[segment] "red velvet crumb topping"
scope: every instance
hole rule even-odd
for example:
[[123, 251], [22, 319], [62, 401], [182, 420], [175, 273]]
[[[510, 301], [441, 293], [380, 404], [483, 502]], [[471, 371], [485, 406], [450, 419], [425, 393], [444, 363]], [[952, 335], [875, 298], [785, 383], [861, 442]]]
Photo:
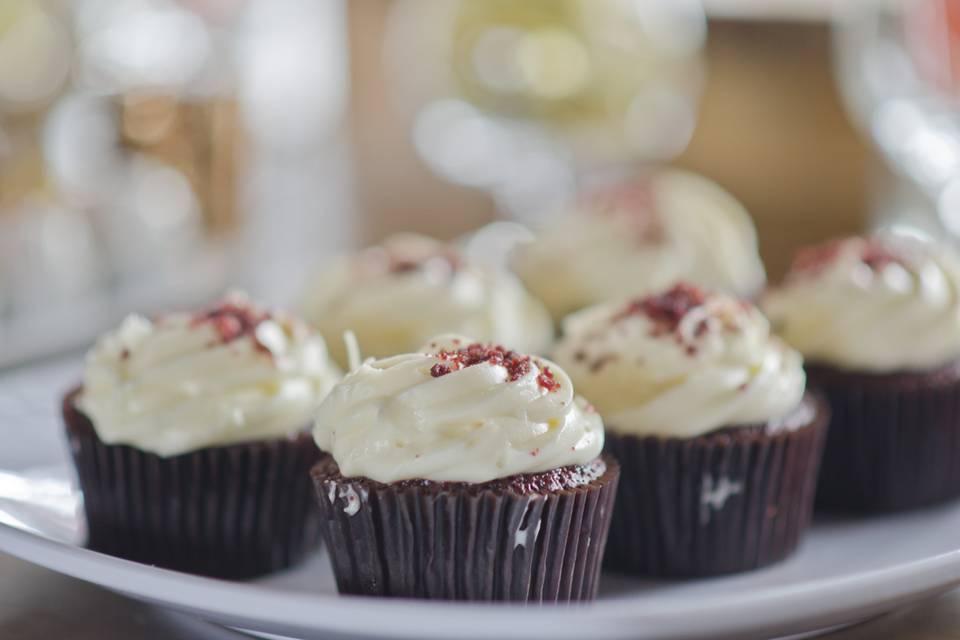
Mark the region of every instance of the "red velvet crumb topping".
[[861, 239], [856, 237], [835, 239], [816, 245], [802, 248], [797, 252], [791, 265], [792, 272], [808, 275], [818, 275], [838, 257], [844, 248], [855, 241], [860, 244], [860, 260], [876, 273], [891, 264], [903, 264], [904, 258], [884, 238], [874, 236]]
[[[681, 282], [662, 294], [637, 299], [630, 302], [619, 312], [612, 317], [611, 321], [615, 323], [631, 316], [645, 316], [652, 321], [651, 335], [657, 336], [674, 335], [676, 341], [685, 347], [687, 353], [692, 356], [698, 351], [696, 345], [685, 343], [685, 337], [678, 332], [679, 325], [691, 310], [704, 304], [707, 298], [707, 293], [695, 286], [688, 283]], [[694, 337], [700, 337], [710, 328], [706, 317], [697, 324], [694, 330]]]
[[430, 371], [432, 377], [436, 378], [448, 374], [452, 371], [449, 365], [443, 364], [438, 363], [433, 366]]
[[[467, 367], [485, 363], [504, 367], [508, 373], [508, 382], [514, 382], [530, 372], [534, 363], [530, 356], [506, 349], [502, 346], [478, 343], [473, 343], [463, 348], [455, 350], [441, 350], [435, 355], [442, 361], [433, 365], [430, 371], [431, 376], [437, 378]], [[549, 392], [555, 391], [560, 387], [549, 367], [542, 366], [537, 379], [538, 385]]]
[[560, 388], [560, 384], [556, 380], [553, 373], [548, 366], [543, 366], [537, 380], [540, 387], [544, 389], [548, 392], [552, 392], [557, 390]]
[[590, 210], [597, 211], [603, 215], [627, 217], [637, 230], [638, 239], [645, 244], [661, 242], [665, 237], [662, 222], [657, 212], [656, 203], [650, 179], [636, 178], [627, 182], [616, 184], [590, 193], [585, 199], [586, 204]]
[[270, 314], [248, 306], [225, 301], [212, 308], [197, 313], [192, 320], [192, 325], [197, 326], [208, 323], [213, 326], [221, 343], [226, 344], [245, 337], [251, 337], [256, 349], [267, 354], [272, 352], [256, 337], [256, 329], [260, 323], [270, 318]]
[[835, 260], [840, 253], [843, 246], [848, 240], [842, 239], [835, 239], [820, 244], [801, 248], [796, 253], [792, 262], [790, 269], [795, 272], [814, 274], [818, 273]]
[[[681, 282], [662, 294], [650, 296], [632, 301], [618, 313], [613, 316], [612, 321], [617, 322], [630, 316], [641, 315], [648, 317], [654, 322], [654, 333], [658, 335], [670, 333], [675, 331], [689, 311], [700, 306], [706, 301], [707, 295], [704, 291], [693, 285]], [[697, 329], [697, 336], [706, 329], [705, 324]]]
[[393, 253], [387, 252], [386, 259], [386, 269], [388, 273], [401, 274], [418, 270], [424, 267], [427, 263], [438, 262], [444, 265], [452, 274], [462, 267], [462, 257], [455, 251], [447, 247], [440, 247], [437, 251], [423, 252]]
[[861, 260], [875, 272], [879, 272], [887, 266], [893, 264], [903, 264], [903, 257], [897, 254], [889, 244], [884, 242], [878, 238], [874, 237], [867, 239], [866, 243], [861, 252]]

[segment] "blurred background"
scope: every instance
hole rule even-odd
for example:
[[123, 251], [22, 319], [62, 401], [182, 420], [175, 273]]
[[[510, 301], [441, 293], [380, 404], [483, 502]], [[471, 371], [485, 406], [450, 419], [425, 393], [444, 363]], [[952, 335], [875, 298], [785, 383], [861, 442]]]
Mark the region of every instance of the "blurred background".
[[375, 241], [397, 230], [417, 230], [450, 239], [498, 218], [534, 224], [559, 206], [584, 182], [599, 176], [625, 174], [649, 163], [671, 163], [700, 171], [741, 199], [757, 221], [762, 255], [775, 282], [798, 244], [877, 225], [910, 225], [938, 235], [960, 233], [960, 0], [353, 0], [4, 0], [0, 5], [0, 366], [79, 347], [131, 309], [149, 311], [205, 301], [235, 283], [273, 304], [293, 301], [310, 269], [334, 253]]

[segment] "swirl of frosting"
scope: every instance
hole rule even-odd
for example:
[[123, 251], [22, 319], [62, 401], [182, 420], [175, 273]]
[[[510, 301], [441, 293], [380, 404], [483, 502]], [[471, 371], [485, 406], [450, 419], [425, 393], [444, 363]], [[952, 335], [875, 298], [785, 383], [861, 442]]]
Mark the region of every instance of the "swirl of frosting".
[[879, 373], [903, 370], [924, 370], [944, 364], [960, 356], [960, 259], [947, 247], [930, 241], [891, 232], [883, 232], [871, 236], [837, 239], [799, 251], [782, 285], [765, 296], [763, 305], [776, 331], [809, 360], [845, 369]]
[[437, 336], [418, 352], [365, 362], [336, 385], [317, 411], [314, 434], [319, 449], [331, 453], [344, 476], [363, 476], [384, 483], [413, 479], [478, 483], [519, 474], [540, 472], [564, 466], [586, 464], [598, 456], [603, 446], [603, 424], [596, 412], [574, 393], [569, 377], [559, 368], [548, 361], [452, 335]]
[[780, 423], [800, 404], [806, 386], [801, 355], [770, 334], [768, 322], [755, 306], [727, 295], [705, 293], [692, 285], [680, 284], [659, 295], [635, 299], [625, 304], [605, 304], [570, 315], [564, 324], [564, 336], [553, 357], [567, 370], [583, 395], [599, 409], [610, 430], [640, 436], [693, 437], [722, 428], [767, 423]]
[[128, 316], [117, 329], [103, 336], [87, 356], [78, 407], [89, 416], [100, 439], [109, 444], [127, 444], [165, 457], [214, 446], [281, 437], [309, 428], [314, 409], [340, 376], [338, 370], [329, 360], [323, 340], [299, 320], [279, 312], [267, 312], [253, 306], [242, 294], [233, 294], [214, 307], [195, 313], [170, 313], [151, 320], [138, 315]]
[[343, 332], [354, 332], [365, 354], [376, 358], [413, 351], [435, 334], [451, 332], [474, 336], [478, 339], [510, 344], [527, 351], [543, 352], [553, 338], [552, 322], [543, 305], [528, 294], [517, 278], [507, 271], [470, 261], [456, 248], [420, 235], [404, 234], [391, 237], [381, 245], [342, 259], [316, 276], [308, 288], [303, 305], [304, 316], [316, 326], [326, 338], [335, 359], [343, 366], [347, 366], [347, 356], [342, 341]]
[[750, 298], [760, 292], [765, 282], [765, 272], [757, 250], [756, 232], [749, 214], [730, 194], [708, 179], [686, 171], [663, 169], [587, 196], [562, 216], [540, 229], [537, 240], [517, 251], [515, 268], [527, 288], [547, 305], [556, 320], [585, 306], [661, 291], [680, 280]]

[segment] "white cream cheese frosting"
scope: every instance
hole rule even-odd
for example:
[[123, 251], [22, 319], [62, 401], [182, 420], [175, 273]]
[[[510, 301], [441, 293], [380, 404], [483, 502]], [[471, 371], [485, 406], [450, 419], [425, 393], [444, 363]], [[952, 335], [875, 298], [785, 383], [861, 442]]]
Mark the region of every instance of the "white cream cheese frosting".
[[777, 332], [809, 361], [851, 370], [879, 373], [903, 370], [927, 370], [960, 358], [960, 258], [944, 245], [900, 234], [884, 232], [872, 236], [838, 239], [801, 251], [782, 285], [765, 295], [763, 306]]
[[103, 336], [87, 355], [78, 407], [90, 418], [100, 439], [109, 444], [124, 444], [167, 457], [214, 446], [284, 437], [309, 428], [315, 408], [339, 377], [339, 372], [329, 359], [323, 339], [302, 322], [284, 313], [259, 310], [243, 294], [231, 294], [222, 303], [196, 313], [170, 313], [151, 320], [139, 315], [128, 316], [117, 329]]
[[523, 473], [535, 473], [570, 465], [587, 464], [599, 455], [603, 446], [603, 424], [598, 414], [577, 395], [566, 373], [549, 361], [450, 334], [434, 338], [417, 352], [366, 362], [345, 376], [318, 408], [313, 434], [320, 449], [331, 454], [345, 477], [363, 476], [384, 483], [410, 479], [479, 483]]
[[715, 183], [693, 173], [674, 169], [662, 169], [587, 196], [538, 231], [538, 239], [516, 252], [515, 269], [528, 289], [546, 304], [556, 319], [585, 306], [661, 291], [680, 280], [750, 298], [760, 292], [765, 282], [765, 272], [758, 254], [756, 232], [750, 216], [738, 201]]
[[403, 233], [356, 255], [345, 257], [319, 273], [310, 283], [302, 306], [304, 314], [324, 335], [336, 360], [344, 367], [347, 363], [341, 337], [345, 331], [353, 331], [365, 355], [380, 357], [413, 351], [435, 334], [450, 332], [471, 335], [477, 339], [509, 344], [529, 352], [543, 352], [553, 338], [553, 327], [548, 313], [541, 303], [530, 296], [516, 277], [507, 271], [468, 260], [457, 248], [423, 236]]
[[726, 295], [705, 292], [691, 285], [679, 284], [664, 293], [621, 303], [609, 303], [593, 307], [569, 316], [564, 325], [564, 335], [554, 354], [555, 360], [568, 371], [579, 392], [599, 410], [609, 430], [629, 435], [689, 438], [727, 427], [783, 421], [800, 404], [806, 387], [801, 355], [770, 334], [768, 321], [754, 305]]

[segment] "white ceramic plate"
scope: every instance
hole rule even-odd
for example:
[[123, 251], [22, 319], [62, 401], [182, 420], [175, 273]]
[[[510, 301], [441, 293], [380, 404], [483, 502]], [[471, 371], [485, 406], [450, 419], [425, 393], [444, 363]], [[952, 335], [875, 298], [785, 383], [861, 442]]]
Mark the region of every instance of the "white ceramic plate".
[[127, 595], [228, 626], [295, 637], [468, 638], [500, 639], [520, 636], [531, 639], [681, 638], [764, 637], [805, 632], [860, 620], [960, 585], [960, 504], [900, 516], [848, 521], [818, 521], [800, 552], [788, 561], [772, 568], [729, 578], [681, 582], [645, 582], [605, 574], [598, 602], [580, 606], [531, 606], [446, 603], [337, 596], [327, 559], [320, 553], [299, 569], [256, 582], [234, 583], [196, 577], [118, 559], [81, 548], [83, 521], [57, 412], [58, 397], [76, 381], [80, 363], [70, 360], [0, 375], [0, 470], [0, 547], [2, 551]]

